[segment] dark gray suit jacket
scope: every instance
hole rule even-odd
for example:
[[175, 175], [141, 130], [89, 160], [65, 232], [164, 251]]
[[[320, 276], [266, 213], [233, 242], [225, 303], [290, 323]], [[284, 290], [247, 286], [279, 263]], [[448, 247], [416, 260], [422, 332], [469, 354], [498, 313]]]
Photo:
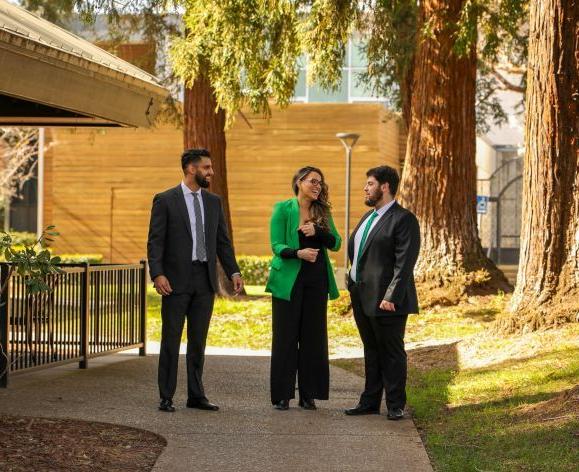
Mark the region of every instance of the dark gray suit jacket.
[[[418, 313], [419, 308], [413, 274], [414, 267], [419, 254], [420, 244], [420, 233], [418, 221], [414, 214], [396, 203], [381, 217], [368, 236], [361, 256], [356, 285], [366, 316], [381, 316], [404, 315], [411, 313]], [[365, 214], [350, 237], [348, 246], [349, 262], [353, 265], [354, 243], [356, 233], [373, 211], [372, 210]], [[394, 303], [396, 311], [392, 312], [382, 310], [378, 307], [383, 299]], [[350, 291], [355, 283], [348, 277]]]
[[[168, 278], [174, 293], [189, 293], [193, 291], [192, 259], [193, 243], [191, 226], [181, 185], [156, 195], [153, 200], [147, 246], [151, 279], [163, 274]], [[204, 221], [208, 268], [210, 281], [214, 291], [218, 289], [216, 263], [218, 257], [228, 277], [240, 271], [236, 261], [225, 220], [220, 197], [203, 190], [201, 191], [204, 210]]]

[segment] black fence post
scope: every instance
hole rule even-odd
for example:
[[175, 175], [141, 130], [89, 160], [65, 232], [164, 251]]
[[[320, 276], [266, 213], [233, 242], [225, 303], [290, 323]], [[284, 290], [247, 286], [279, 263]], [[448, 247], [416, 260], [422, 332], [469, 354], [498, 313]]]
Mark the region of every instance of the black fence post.
[[10, 360], [9, 339], [9, 296], [10, 284], [6, 280], [9, 274], [9, 265], [5, 263], [0, 263], [0, 286], [5, 286], [5, 288], [0, 295], [0, 388], [7, 388], [11, 364]]
[[82, 283], [81, 296], [81, 317], [80, 350], [80, 354], [81, 358], [79, 362], [79, 368], [84, 369], [88, 368], [89, 346], [89, 323], [90, 301], [90, 295], [89, 291], [90, 287], [90, 263], [84, 263], [84, 271], [81, 279]]
[[147, 309], [147, 277], [148, 265], [147, 260], [142, 260], [141, 263], [142, 267], [140, 269], [140, 294], [141, 298], [140, 303], [140, 340], [139, 340], [142, 345], [139, 349], [139, 356], [146, 356], [146, 331]]

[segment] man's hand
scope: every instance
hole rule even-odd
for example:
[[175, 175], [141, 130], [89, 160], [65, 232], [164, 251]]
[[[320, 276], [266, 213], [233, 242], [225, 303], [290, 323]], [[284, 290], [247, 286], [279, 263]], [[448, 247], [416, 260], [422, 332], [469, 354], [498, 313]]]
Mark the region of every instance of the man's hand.
[[243, 281], [240, 275], [236, 274], [232, 276], [233, 290], [234, 288], [235, 295], [238, 295], [243, 289]]
[[306, 223], [300, 226], [299, 226], [298, 230], [303, 232], [305, 236], [310, 237], [315, 235], [315, 228], [314, 224], [310, 222], [311, 223]]
[[167, 296], [171, 294], [173, 290], [172, 289], [170, 284], [167, 278], [163, 275], [159, 275], [154, 279], [153, 283], [156, 290], [160, 295]]
[[305, 260], [309, 262], [314, 263], [316, 260], [318, 255], [319, 249], [305, 248], [307, 249], [302, 249], [297, 251], [297, 254], [298, 258]]
[[386, 300], [382, 300], [382, 301], [380, 304], [380, 309], [386, 311], [395, 311], [396, 309], [394, 303], [390, 302]]

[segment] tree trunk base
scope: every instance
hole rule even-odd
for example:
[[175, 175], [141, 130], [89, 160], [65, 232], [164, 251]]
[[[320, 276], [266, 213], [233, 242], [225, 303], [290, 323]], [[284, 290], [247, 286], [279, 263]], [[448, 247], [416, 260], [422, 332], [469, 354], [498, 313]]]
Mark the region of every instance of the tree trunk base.
[[419, 302], [422, 309], [427, 309], [436, 306], [450, 306], [457, 305], [468, 297], [475, 296], [497, 295], [503, 293], [511, 293], [514, 289], [501, 271], [493, 267], [480, 268], [475, 271], [468, 271], [464, 270], [450, 274], [444, 270], [437, 272], [432, 270], [425, 274], [417, 276], [416, 280]]
[[579, 293], [569, 294], [563, 298], [559, 297], [547, 303], [538, 303], [534, 307], [528, 306], [519, 310], [515, 310], [501, 314], [495, 322], [493, 330], [498, 333], [503, 334], [519, 334], [546, 329], [553, 329], [569, 323], [579, 323]]
[[[219, 261], [217, 261], [217, 269], [218, 289], [216, 295], [220, 297], [231, 298], [236, 295], [233, 289], [233, 284], [226, 275]], [[238, 295], [246, 295], [245, 289]]]

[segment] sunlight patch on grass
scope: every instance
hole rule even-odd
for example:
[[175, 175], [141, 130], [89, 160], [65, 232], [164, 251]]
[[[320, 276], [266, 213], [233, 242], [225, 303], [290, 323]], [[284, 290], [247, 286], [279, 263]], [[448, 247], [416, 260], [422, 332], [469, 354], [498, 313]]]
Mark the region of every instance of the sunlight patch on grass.
[[[570, 471], [574, 471], [579, 460], [579, 449], [576, 444], [579, 427], [579, 399], [576, 386], [579, 382], [579, 325], [573, 324], [556, 330], [509, 337], [493, 337], [482, 332], [461, 342], [422, 347], [409, 352], [408, 402], [417, 425], [421, 431], [436, 470], [455, 472], [472, 471]], [[339, 359], [335, 364], [363, 376], [363, 359]], [[444, 329], [439, 335], [443, 337], [449, 332]]]

